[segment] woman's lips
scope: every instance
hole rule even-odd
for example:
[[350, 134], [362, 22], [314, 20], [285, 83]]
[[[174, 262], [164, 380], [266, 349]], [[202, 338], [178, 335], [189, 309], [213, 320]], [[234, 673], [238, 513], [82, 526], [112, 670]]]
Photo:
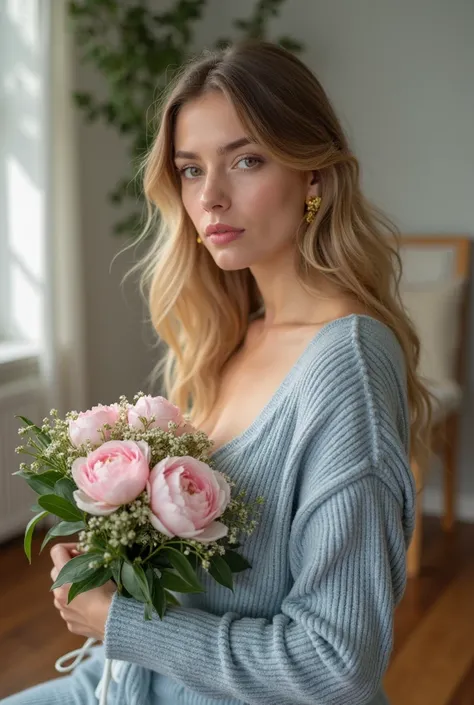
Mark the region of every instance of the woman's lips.
[[220, 244], [222, 245], [227, 244], [241, 237], [245, 231], [243, 230], [229, 230], [224, 232], [218, 233], [213, 233], [208, 235], [208, 239], [214, 244]]

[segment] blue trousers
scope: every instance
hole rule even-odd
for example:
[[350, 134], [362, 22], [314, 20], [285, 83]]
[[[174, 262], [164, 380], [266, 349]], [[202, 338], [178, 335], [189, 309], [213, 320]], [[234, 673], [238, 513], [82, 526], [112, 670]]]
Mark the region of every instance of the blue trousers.
[[[104, 663], [104, 656], [103, 647], [93, 648], [93, 654], [77, 666], [71, 675], [62, 676], [45, 682], [14, 694], [0, 701], [0, 705], [98, 705], [98, 701], [95, 695], [95, 690], [102, 674]], [[112, 681], [109, 686], [108, 693], [108, 702], [113, 703], [115, 702], [117, 684]]]

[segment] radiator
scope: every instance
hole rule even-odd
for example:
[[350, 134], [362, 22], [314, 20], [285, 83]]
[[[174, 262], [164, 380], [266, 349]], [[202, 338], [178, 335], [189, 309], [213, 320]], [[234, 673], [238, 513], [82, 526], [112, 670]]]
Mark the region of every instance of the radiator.
[[16, 536], [22, 535], [27, 524], [33, 514], [29, 508], [36, 502], [37, 496], [29, 487], [23, 479], [11, 474], [19, 469], [19, 464], [33, 459], [29, 456], [15, 453], [15, 448], [23, 443], [23, 437], [18, 435], [18, 429], [24, 424], [14, 415], [23, 415], [40, 425], [49, 411], [45, 411], [43, 388], [40, 381], [36, 376], [0, 386], [0, 542]]

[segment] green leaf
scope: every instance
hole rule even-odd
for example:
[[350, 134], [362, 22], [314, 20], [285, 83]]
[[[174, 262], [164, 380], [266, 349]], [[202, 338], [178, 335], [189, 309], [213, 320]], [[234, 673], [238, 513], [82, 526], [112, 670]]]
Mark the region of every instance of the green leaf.
[[160, 582], [164, 589], [165, 588], [177, 592], [188, 593], [201, 592], [205, 592], [204, 588], [200, 590], [196, 590], [195, 586], [191, 585], [187, 582], [178, 574], [172, 571], [162, 568]]
[[40, 495], [44, 495], [51, 494], [54, 487], [54, 479], [53, 475], [61, 476], [60, 473], [53, 471], [49, 471], [36, 475], [31, 475], [25, 478], [26, 481], [31, 488]]
[[151, 602], [151, 595], [146, 577], [142, 567], [136, 563], [132, 564], [127, 561], [124, 561], [121, 573], [122, 584], [133, 597], [139, 601], [144, 602]]
[[44, 511], [39, 514], [35, 516], [29, 521], [27, 526], [25, 530], [24, 543], [24, 550], [30, 564], [31, 564], [31, 546], [34, 529], [37, 523], [46, 516], [48, 515], [48, 511]]
[[144, 570], [142, 566], [137, 563], [133, 563], [133, 569], [137, 578], [138, 582], [140, 583], [142, 591], [146, 598], [148, 602], [151, 602], [151, 593], [146, 575]]
[[153, 607], [152, 603], [151, 603], [146, 602], [144, 606], [144, 619], [147, 621], [152, 621]]
[[57, 516], [65, 521], [72, 522], [78, 521], [83, 519], [83, 515], [77, 507], [67, 500], [62, 497], [59, 497], [53, 494], [46, 495], [42, 495], [38, 500], [38, 504], [44, 509]]
[[164, 592], [166, 597], [167, 603], [178, 606], [181, 606], [181, 604], [177, 598], [171, 593], [165, 589]]
[[[146, 569], [145, 574], [147, 579], [149, 590], [151, 597], [151, 603], [161, 620], [166, 611], [166, 601], [165, 592], [161, 584], [161, 578], [160, 571], [153, 568], [149, 565]], [[144, 618], [147, 618], [146, 613]]]
[[242, 556], [235, 551], [231, 550], [227, 550], [223, 557], [223, 558], [233, 573], [241, 572], [252, 567], [250, 563]]
[[15, 415], [15, 418], [18, 418], [22, 420], [25, 426], [34, 426], [35, 424], [31, 420], [24, 416], [20, 415]]
[[126, 598], [129, 599], [133, 599], [133, 597], [126, 589], [121, 582], [121, 586], [119, 590], [120, 594], [121, 595]]
[[224, 586], [230, 588], [233, 592], [233, 581], [231, 569], [221, 556], [216, 555], [212, 557], [210, 562], [209, 573], [217, 582]]
[[75, 483], [72, 479], [64, 476], [56, 482], [54, 486], [54, 494], [63, 498], [67, 500], [75, 506], [75, 502], [73, 492], [77, 490], [77, 487]]
[[63, 477], [61, 473], [53, 470], [49, 470], [41, 473], [31, 473], [22, 470], [12, 474], [22, 477], [33, 490], [38, 494], [42, 495], [51, 493], [57, 481]]
[[192, 566], [185, 556], [174, 548], [169, 547], [162, 550], [163, 552], [175, 569], [176, 569], [183, 579], [199, 592], [204, 590]]
[[73, 92], [73, 98], [78, 108], [86, 108], [90, 107], [92, 100], [92, 95], [82, 92]]
[[153, 573], [151, 596], [153, 606], [161, 620], [165, 614], [166, 610], [166, 601], [165, 592], [161, 584], [160, 585], [161, 580], [154, 574]]
[[196, 572], [200, 564], [199, 557], [196, 553], [192, 551], [186, 556], [185, 557], [187, 561], [188, 561], [195, 572]]
[[90, 562], [101, 558], [101, 554], [90, 552], [82, 554], [71, 559], [63, 566], [56, 580], [50, 589], [52, 590], [66, 583], [70, 583], [82, 581], [94, 574], [99, 569], [96, 567], [92, 568], [88, 567]]
[[68, 593], [67, 604], [68, 604], [79, 594], [101, 586], [110, 580], [112, 576], [112, 571], [108, 568], [101, 568], [88, 577], [80, 581], [72, 583]]
[[49, 435], [41, 430], [39, 427], [26, 417], [20, 415], [16, 415], [15, 418], [20, 418], [26, 426], [32, 426], [31, 431], [34, 432], [41, 444], [44, 448], [48, 447], [51, 443], [51, 439]]
[[44, 539], [40, 549], [40, 554], [43, 549], [52, 538], [60, 536], [69, 536], [78, 532], [81, 530], [85, 529], [85, 525], [83, 521], [71, 522], [61, 521], [50, 528], [47, 533]]
[[149, 560], [146, 558], [146, 564], [157, 568], [161, 570], [166, 567], [171, 567], [170, 561], [160, 552], [152, 556]]
[[112, 576], [116, 584], [119, 591], [121, 591], [122, 585], [121, 578], [122, 562], [120, 559], [116, 559], [110, 564], [110, 568], [112, 573]]

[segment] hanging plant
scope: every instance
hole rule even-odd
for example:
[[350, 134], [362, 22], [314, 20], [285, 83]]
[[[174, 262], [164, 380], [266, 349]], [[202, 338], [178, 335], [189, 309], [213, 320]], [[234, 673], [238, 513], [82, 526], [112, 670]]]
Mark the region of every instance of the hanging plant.
[[[194, 24], [202, 18], [207, 0], [177, 0], [165, 13], [149, 7], [146, 0], [82, 0], [69, 2], [69, 16], [76, 41], [82, 52], [82, 61], [93, 64], [106, 80], [109, 89], [105, 97], [83, 91], [74, 93], [75, 103], [84, 113], [89, 122], [104, 121], [129, 139], [131, 173], [120, 178], [109, 195], [112, 203], [122, 207], [129, 201], [135, 204], [143, 200], [136, 179], [141, 161], [153, 139], [156, 126], [154, 111], [150, 109], [175, 72], [192, 54]], [[249, 19], [236, 19], [232, 22], [238, 36], [233, 39], [254, 38], [266, 39], [266, 29], [269, 19], [276, 16], [285, 0], [258, 0]], [[135, 210], [114, 224], [113, 233], [130, 237], [136, 234], [142, 214]], [[279, 37], [276, 42], [293, 52], [301, 51], [302, 45], [288, 37]], [[232, 43], [232, 38], [217, 38], [214, 47], [221, 48]]]

